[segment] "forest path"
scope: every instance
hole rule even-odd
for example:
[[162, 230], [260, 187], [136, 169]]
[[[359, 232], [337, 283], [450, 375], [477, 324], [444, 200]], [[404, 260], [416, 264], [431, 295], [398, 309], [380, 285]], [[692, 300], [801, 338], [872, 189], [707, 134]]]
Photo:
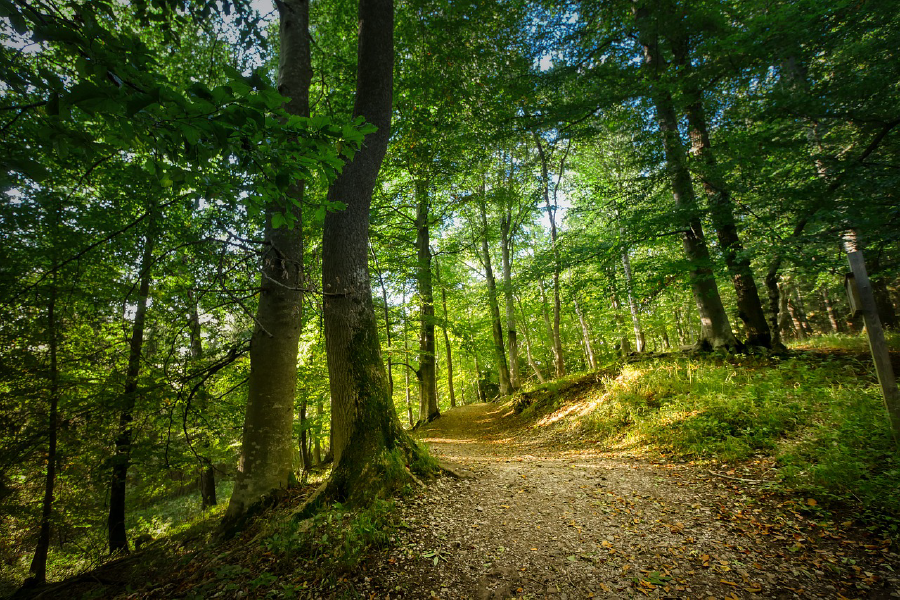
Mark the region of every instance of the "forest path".
[[399, 512], [403, 520], [399, 543], [368, 562], [351, 583], [353, 591], [366, 598], [553, 598], [557, 599], [653, 597], [666, 598], [900, 598], [900, 557], [875, 539], [850, 540], [834, 529], [822, 529], [801, 514], [802, 498], [795, 503], [762, 498], [732, 475], [717, 476], [692, 464], [656, 462], [598, 452], [587, 441], [551, 446], [548, 437], [512, 411], [510, 405], [480, 404], [452, 409], [417, 433], [435, 455], [461, 472], [463, 479], [441, 478], [419, 496], [401, 503]]

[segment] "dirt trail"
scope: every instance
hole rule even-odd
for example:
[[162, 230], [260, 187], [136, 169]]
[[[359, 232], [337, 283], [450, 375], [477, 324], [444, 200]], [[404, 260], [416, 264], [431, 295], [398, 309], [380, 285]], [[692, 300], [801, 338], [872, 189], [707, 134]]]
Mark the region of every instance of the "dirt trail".
[[877, 538], [853, 538], [845, 531], [817, 526], [789, 501], [755, 500], [748, 483], [726, 474], [717, 477], [694, 465], [656, 463], [587, 449], [589, 442], [563, 450], [547, 446], [547, 437], [531, 429], [506, 406], [483, 404], [453, 409], [419, 433], [433, 453], [462, 473], [463, 479], [442, 478], [417, 497], [402, 503], [399, 509], [405, 524], [398, 544], [370, 562], [348, 583], [357, 595], [368, 598], [553, 598], [558, 599], [651, 597], [674, 598], [900, 598], [900, 557]]

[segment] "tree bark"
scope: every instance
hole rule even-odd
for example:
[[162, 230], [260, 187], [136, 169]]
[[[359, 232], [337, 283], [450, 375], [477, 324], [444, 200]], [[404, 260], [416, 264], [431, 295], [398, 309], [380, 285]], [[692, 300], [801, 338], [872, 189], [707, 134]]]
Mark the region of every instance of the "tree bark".
[[488, 294], [489, 309], [491, 316], [495, 358], [498, 370], [500, 394], [505, 396], [511, 393], [510, 375], [504, 346], [502, 321], [500, 315], [495, 280], [493, 272], [487, 236], [488, 230], [484, 194], [479, 205], [481, 221], [481, 239], [482, 259], [485, 270], [485, 276]]
[[[302, 184], [296, 184], [284, 204], [286, 208], [274, 205], [266, 206], [264, 232], [265, 250], [262, 260], [260, 295], [250, 352], [251, 367], [238, 473], [228, 507], [219, 531], [225, 537], [230, 537], [243, 527], [247, 520], [277, 496], [278, 491], [287, 488], [292, 473], [293, 425], [299, 339], [302, 327], [302, 296], [299, 290], [302, 278], [303, 228], [273, 227], [273, 218], [277, 213], [291, 212], [295, 222], [302, 223], [300, 208], [304, 192]], [[310, 57], [309, 16], [309, 0], [284, 0], [278, 4], [280, 17], [280, 50], [278, 88], [281, 94], [290, 98], [284, 109], [291, 115], [309, 116], [309, 88], [312, 76]]]
[[547, 337], [552, 352], [554, 369], [558, 363], [557, 356], [557, 348], [554, 342], [554, 335], [549, 314], [548, 304], [543, 280], [539, 278], [538, 281], [538, 285], [540, 293], [542, 315], [546, 331]]
[[651, 84], [650, 96], [655, 106], [659, 129], [663, 139], [667, 170], [679, 218], [683, 227], [682, 234], [683, 249], [690, 264], [690, 284], [701, 321], [701, 334], [697, 344], [697, 349], [718, 349], [739, 350], [741, 345], [734, 336], [714, 278], [711, 259], [704, 236], [680, 134], [672, 96], [661, 79], [661, 74], [666, 68], [648, 11], [644, 6], [636, 10], [636, 20], [644, 52], [644, 67]]
[[429, 422], [440, 416], [437, 403], [436, 390], [435, 322], [433, 293], [432, 260], [430, 245], [430, 198], [426, 182], [416, 181], [417, 210], [415, 223], [416, 231], [417, 266], [416, 273], [417, 290], [420, 304], [419, 369], [420, 408], [419, 413], [420, 422]]
[[841, 329], [839, 321], [837, 319], [835, 311], [826, 287], [824, 285], [821, 289], [821, 293], [828, 318], [833, 333], [840, 333], [842, 329]]
[[[408, 366], [404, 371], [405, 391], [405, 397], [409, 424], [412, 428], [415, 424], [412, 407], [410, 382], [409, 377], [409, 370]], [[404, 291], [403, 300], [404, 312], [403, 316], [404, 322], [404, 362], [409, 362], [409, 342], [408, 319], [406, 308], [406, 296]]]
[[387, 370], [390, 396], [393, 398], [394, 384], [392, 366], [392, 342], [390, 314], [386, 286], [383, 275], [378, 265], [377, 257], [375, 253], [374, 247], [370, 245], [370, 249], [377, 272], [384, 306], [384, 318], [386, 334], [386, 340], [388, 348], [387, 359]]
[[139, 276], [138, 297], [129, 348], [129, 355], [122, 398], [122, 409], [120, 414], [112, 467], [108, 520], [108, 541], [110, 554], [129, 551], [125, 519], [126, 510], [125, 503], [127, 473], [130, 466], [131, 445], [133, 437], [133, 421], [138, 391], [138, 378], [140, 373], [146, 317], [151, 279], [151, 270], [156, 233], [155, 228], [155, 217], [151, 217], [144, 243]]

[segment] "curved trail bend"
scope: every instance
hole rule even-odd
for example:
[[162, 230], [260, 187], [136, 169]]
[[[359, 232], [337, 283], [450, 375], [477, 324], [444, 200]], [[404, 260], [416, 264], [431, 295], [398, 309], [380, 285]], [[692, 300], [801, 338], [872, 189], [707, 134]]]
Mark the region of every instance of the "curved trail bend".
[[878, 539], [849, 540], [836, 530], [818, 527], [781, 498], [757, 498], [738, 477], [718, 476], [691, 464], [654, 462], [600, 452], [583, 440], [561, 448], [513, 413], [509, 405], [481, 404], [455, 408], [418, 432], [434, 454], [463, 475], [461, 479], [441, 478], [419, 496], [401, 503], [399, 510], [403, 523], [399, 544], [375, 558], [349, 583], [360, 596], [368, 598], [552, 598], [562, 600], [581, 598], [900, 598], [900, 557]]

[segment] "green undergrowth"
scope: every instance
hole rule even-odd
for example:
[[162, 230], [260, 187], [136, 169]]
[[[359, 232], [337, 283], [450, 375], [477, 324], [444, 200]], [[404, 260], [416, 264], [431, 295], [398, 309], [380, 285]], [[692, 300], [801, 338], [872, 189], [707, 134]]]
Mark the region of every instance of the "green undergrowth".
[[[788, 345], [792, 348], [835, 350], [842, 350], [856, 352], [869, 352], [868, 341], [865, 332], [858, 334], [829, 334], [812, 337], [802, 341], [793, 341]], [[891, 351], [900, 351], [900, 332], [885, 332], [886, 343]]]
[[517, 400], [517, 409], [540, 425], [572, 429], [607, 450], [662, 455], [688, 460], [744, 461], [753, 458], [770, 458], [775, 470], [764, 475], [779, 487], [817, 495], [824, 501], [848, 504], [868, 517], [894, 530], [900, 521], [900, 495], [895, 492], [900, 476], [900, 459], [890, 432], [888, 418], [870, 360], [863, 354], [840, 352], [799, 352], [787, 357], [721, 356], [668, 356], [627, 363], [566, 382], [540, 388]]

